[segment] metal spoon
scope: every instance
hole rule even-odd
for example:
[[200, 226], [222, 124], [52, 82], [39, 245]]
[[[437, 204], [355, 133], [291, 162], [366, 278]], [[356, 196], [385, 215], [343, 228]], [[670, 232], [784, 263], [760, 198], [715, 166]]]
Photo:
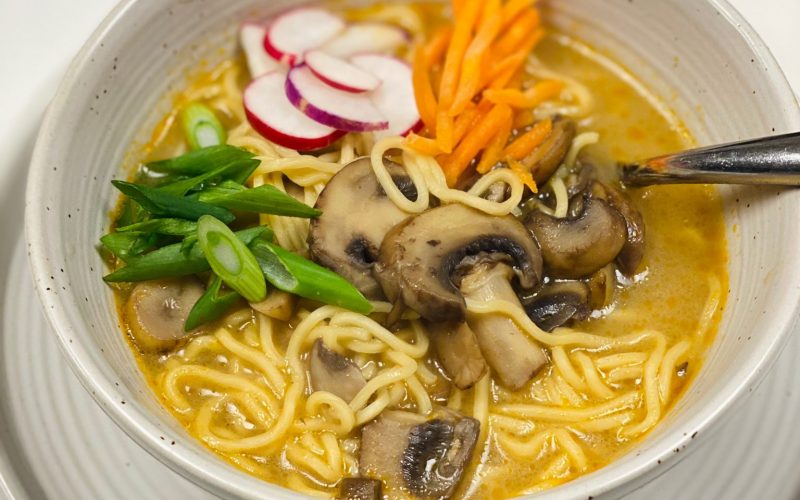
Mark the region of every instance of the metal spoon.
[[717, 184], [742, 184], [800, 186], [800, 132], [795, 133], [691, 150], [655, 158], [633, 164], [621, 165], [621, 179], [624, 184], [631, 186], [640, 186], [656, 184], [698, 183]]

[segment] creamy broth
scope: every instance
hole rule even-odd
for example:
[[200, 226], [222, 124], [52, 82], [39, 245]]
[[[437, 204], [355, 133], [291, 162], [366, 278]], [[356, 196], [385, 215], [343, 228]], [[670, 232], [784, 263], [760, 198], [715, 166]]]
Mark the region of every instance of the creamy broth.
[[[481, 421], [481, 438], [453, 498], [504, 498], [554, 487], [609, 464], [643, 438], [669, 411], [700, 370], [708, 347], [714, 339], [727, 296], [727, 256], [722, 203], [715, 188], [704, 186], [646, 188], [624, 191], [646, 221], [646, 249], [643, 263], [635, 277], [615, 286], [613, 302], [587, 320], [570, 326], [573, 331], [613, 339], [642, 335], [642, 340], [618, 349], [569, 346], [548, 348], [549, 364], [518, 391], [511, 391], [489, 378], [464, 391], [451, 387], [431, 349], [420, 358], [422, 385], [434, 404], [445, 405]], [[262, 480], [311, 494], [335, 496], [340, 478], [356, 474], [360, 425], [345, 436], [309, 431], [314, 426], [293, 426], [273, 444], [253, 449], [222, 448], [215, 439], [235, 441], [259, 435], [270, 427], [252, 418], [259, 400], [246, 398], [247, 391], [269, 392], [270, 372], [289, 387], [292, 380], [271, 356], [284, 356], [297, 326], [320, 306], [302, 298], [289, 322], [266, 320], [243, 303], [224, 319], [203, 327], [189, 342], [162, 353], [146, 353], [131, 339], [131, 346], [153, 391], [171, 413], [213, 453]], [[663, 115], [654, 96], [643, 95], [615, 71], [624, 71], [566, 34], [549, 34], [538, 47], [535, 54], [549, 69], [573, 78], [591, 90], [595, 104], [590, 116], [579, 121], [579, 130], [599, 133], [599, 143], [583, 148], [579, 160], [597, 165], [599, 177], [613, 183], [613, 162], [635, 160], [690, 147], [694, 140], [676, 117]], [[241, 92], [248, 80], [244, 59], [233, 59], [194, 80], [174, 101], [176, 110], [185, 102], [200, 100], [216, 110], [229, 132], [240, 124], [241, 110], [226, 109], [226, 95], [204, 98], [202, 91], [212, 85]], [[151, 142], [132, 154], [138, 163], [178, 155], [186, 147], [172, 112], [153, 130]], [[131, 286], [116, 286], [120, 318], [127, 325], [126, 306]], [[410, 389], [396, 400], [395, 408], [415, 410], [419, 403]], [[175, 383], [176, 370], [188, 364], [208, 370], [206, 377], [194, 373]], [[432, 33], [442, 14], [438, 8], [420, 7], [432, 19], [424, 32]], [[305, 388], [292, 421], [301, 422], [310, 391]], [[661, 387], [645, 387], [648, 369], [658, 375], [663, 366]], [[407, 492], [384, 488], [387, 498], [407, 498]], [[364, 357], [364, 372], [380, 367], [380, 363]], [[213, 408], [226, 393], [228, 412]], [[233, 373], [242, 376], [229, 384], [218, 377]], [[524, 405], [530, 416], [513, 410], [513, 405]], [[402, 331], [399, 337], [411, 343], [411, 331]], [[369, 16], [370, 10], [349, 14], [354, 18]], [[208, 429], [213, 427], [216, 438], [209, 438]], [[596, 380], [584, 370], [588, 364]], [[553, 335], [569, 335], [558, 329]], [[603, 413], [603, 405], [615, 410]], [[305, 363], [307, 348], [300, 353]]]

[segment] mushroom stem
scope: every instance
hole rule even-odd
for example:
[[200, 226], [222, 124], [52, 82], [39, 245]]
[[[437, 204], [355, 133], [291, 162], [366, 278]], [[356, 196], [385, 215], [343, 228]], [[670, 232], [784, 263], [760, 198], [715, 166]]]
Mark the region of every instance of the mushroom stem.
[[[532, 339], [511, 319], [501, 314], [478, 314], [467, 311], [467, 322], [474, 332], [484, 357], [502, 384], [513, 390], [517, 390], [534, 377], [549, 360], [540, 345]], [[500, 300], [508, 302], [523, 308], [510, 283], [513, 273], [510, 267], [501, 263], [485, 262], [475, 266], [461, 281], [460, 291], [467, 299], [485, 302]]]
[[474, 333], [466, 323], [459, 323], [445, 322], [443, 323], [429, 323], [428, 328], [431, 333], [431, 338], [438, 354], [439, 360], [444, 370], [456, 386], [462, 390], [470, 388], [481, 379], [487, 370], [487, 366]]

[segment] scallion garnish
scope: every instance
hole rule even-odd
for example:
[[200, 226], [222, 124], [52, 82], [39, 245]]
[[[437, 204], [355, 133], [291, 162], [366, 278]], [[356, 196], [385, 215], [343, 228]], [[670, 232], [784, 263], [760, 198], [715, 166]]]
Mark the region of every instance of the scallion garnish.
[[204, 293], [193, 306], [187, 318], [183, 329], [188, 332], [203, 324], [213, 321], [225, 315], [226, 313], [241, 297], [236, 291], [230, 291], [221, 295], [219, 294], [222, 282], [220, 276], [214, 276], [214, 279]]
[[200, 193], [199, 200], [203, 202], [233, 210], [309, 218], [320, 216], [321, 212], [297, 200], [271, 185], [262, 185], [257, 187], [238, 191], [222, 189], [213, 189]]
[[373, 308], [371, 303], [349, 282], [338, 274], [303, 257], [266, 241], [256, 240], [250, 246], [251, 250], [268, 281], [278, 289], [310, 299], [342, 307], [363, 314], [369, 314]]
[[221, 145], [226, 142], [226, 133], [224, 128], [212, 110], [206, 106], [197, 102], [193, 102], [184, 107], [181, 113], [181, 119], [186, 139], [191, 149], [196, 150], [208, 147]]
[[225, 208], [164, 192], [159, 189], [123, 181], [116, 180], [111, 183], [124, 194], [138, 203], [146, 210], [155, 216], [173, 217], [196, 221], [201, 215], [210, 215], [226, 223], [232, 222], [236, 217]]
[[239, 240], [226, 224], [212, 216], [204, 215], [198, 219], [198, 244], [212, 269], [228, 286], [237, 292], [250, 302], [259, 302], [266, 297], [266, 283], [260, 267], [256, 259], [246, 245]]
[[[128, 260], [127, 265], [105, 276], [104, 280], [108, 282], [134, 282], [157, 279], [178, 277], [205, 272], [211, 269], [209, 264], [204, 254], [196, 243], [185, 249], [183, 243], [176, 243], [162, 247], [145, 254]], [[248, 245], [258, 238], [271, 238], [272, 232], [267, 226], [258, 226], [233, 233], [243, 245]], [[127, 233], [112, 233], [125, 235]]]
[[227, 178], [232, 179], [239, 179], [243, 178], [246, 180], [260, 163], [259, 160], [249, 159], [235, 161], [194, 177], [187, 179], [178, 180], [159, 186], [160, 191], [178, 196], [182, 196], [194, 189], [202, 188], [209, 184], [215, 183]]
[[174, 236], [188, 236], [196, 233], [197, 227], [197, 223], [183, 219], [167, 218], [154, 219], [117, 228], [117, 233], [128, 233], [132, 232], [145, 233], [153, 233]]
[[209, 147], [192, 151], [180, 156], [169, 159], [157, 161], [146, 164], [147, 169], [157, 172], [167, 174], [193, 176], [200, 175], [213, 169], [238, 161], [251, 159], [256, 155], [241, 148], [223, 144], [223, 145]]

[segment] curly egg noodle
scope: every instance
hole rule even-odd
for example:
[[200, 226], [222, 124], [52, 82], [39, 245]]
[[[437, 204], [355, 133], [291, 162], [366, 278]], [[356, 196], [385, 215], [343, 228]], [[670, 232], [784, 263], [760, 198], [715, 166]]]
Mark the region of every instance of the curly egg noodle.
[[[489, 372], [472, 389], [441, 391], [448, 386], [434, 359], [426, 326], [412, 314], [405, 315], [400, 331], [388, 331], [379, 321], [392, 309], [389, 303], [374, 303], [375, 312], [369, 317], [332, 306], [313, 307], [303, 301], [288, 322], [277, 321], [253, 310], [236, 311], [219, 330], [194, 337], [178, 351], [164, 356], [153, 382], [167, 407], [208, 447], [249, 473], [314, 496], [330, 497], [341, 478], [358, 474], [358, 429], [387, 409], [402, 409], [428, 415], [438, 403], [478, 419], [481, 432], [475, 456], [459, 491], [463, 497], [476, 496], [480, 483], [505, 474], [510, 463], [529, 470], [523, 482], [504, 494], [520, 494], [549, 488], [602, 465], [609, 459], [598, 454], [597, 442], [629, 443], [658, 423], [684, 384], [679, 368], [704, 349], [723, 297], [719, 278], [709, 278], [706, 304], [696, 321], [698, 332], [678, 338], [650, 328], [604, 336], [563, 327], [548, 334], [537, 327], [518, 306], [498, 301], [484, 303], [466, 302], [472, 315], [497, 314], [511, 318], [526, 334], [546, 348], [551, 364], [527, 386], [514, 394], [496, 383]], [[270, 143], [249, 126], [241, 105], [242, 65], [228, 61], [183, 95], [186, 100], [202, 100], [228, 120], [229, 144], [250, 150], [262, 162], [249, 181], [254, 185], [270, 184], [312, 206], [332, 176], [357, 157], [370, 156], [375, 176], [391, 200], [410, 215], [428, 210], [434, 199], [443, 204], [460, 203], [492, 215], [509, 215], [522, 200], [524, 185], [509, 169], [496, 169], [481, 178], [469, 191], [450, 189], [435, 159], [407, 147], [401, 137], [389, 137], [374, 143], [371, 134], [348, 134], [335, 149], [318, 156], [305, 155]], [[349, 403], [327, 391], [310, 391], [305, 360], [316, 339], [355, 362], [368, 382]], [[594, 98], [584, 86], [533, 61], [530, 72], [569, 83], [560, 100], [542, 105], [563, 114], [586, 116]], [[274, 229], [276, 242], [286, 249], [307, 254], [308, 220], [263, 214], [260, 221]], [[416, 200], [407, 199], [394, 184], [382, 161], [387, 153], [403, 165], [417, 192]], [[564, 181], [556, 174], [549, 187], [556, 195], [556, 216], [567, 214]], [[581, 148], [597, 141], [597, 134], [587, 133], [578, 136], [566, 162], [573, 164]], [[507, 199], [492, 202], [482, 196], [497, 182], [506, 185]]]

